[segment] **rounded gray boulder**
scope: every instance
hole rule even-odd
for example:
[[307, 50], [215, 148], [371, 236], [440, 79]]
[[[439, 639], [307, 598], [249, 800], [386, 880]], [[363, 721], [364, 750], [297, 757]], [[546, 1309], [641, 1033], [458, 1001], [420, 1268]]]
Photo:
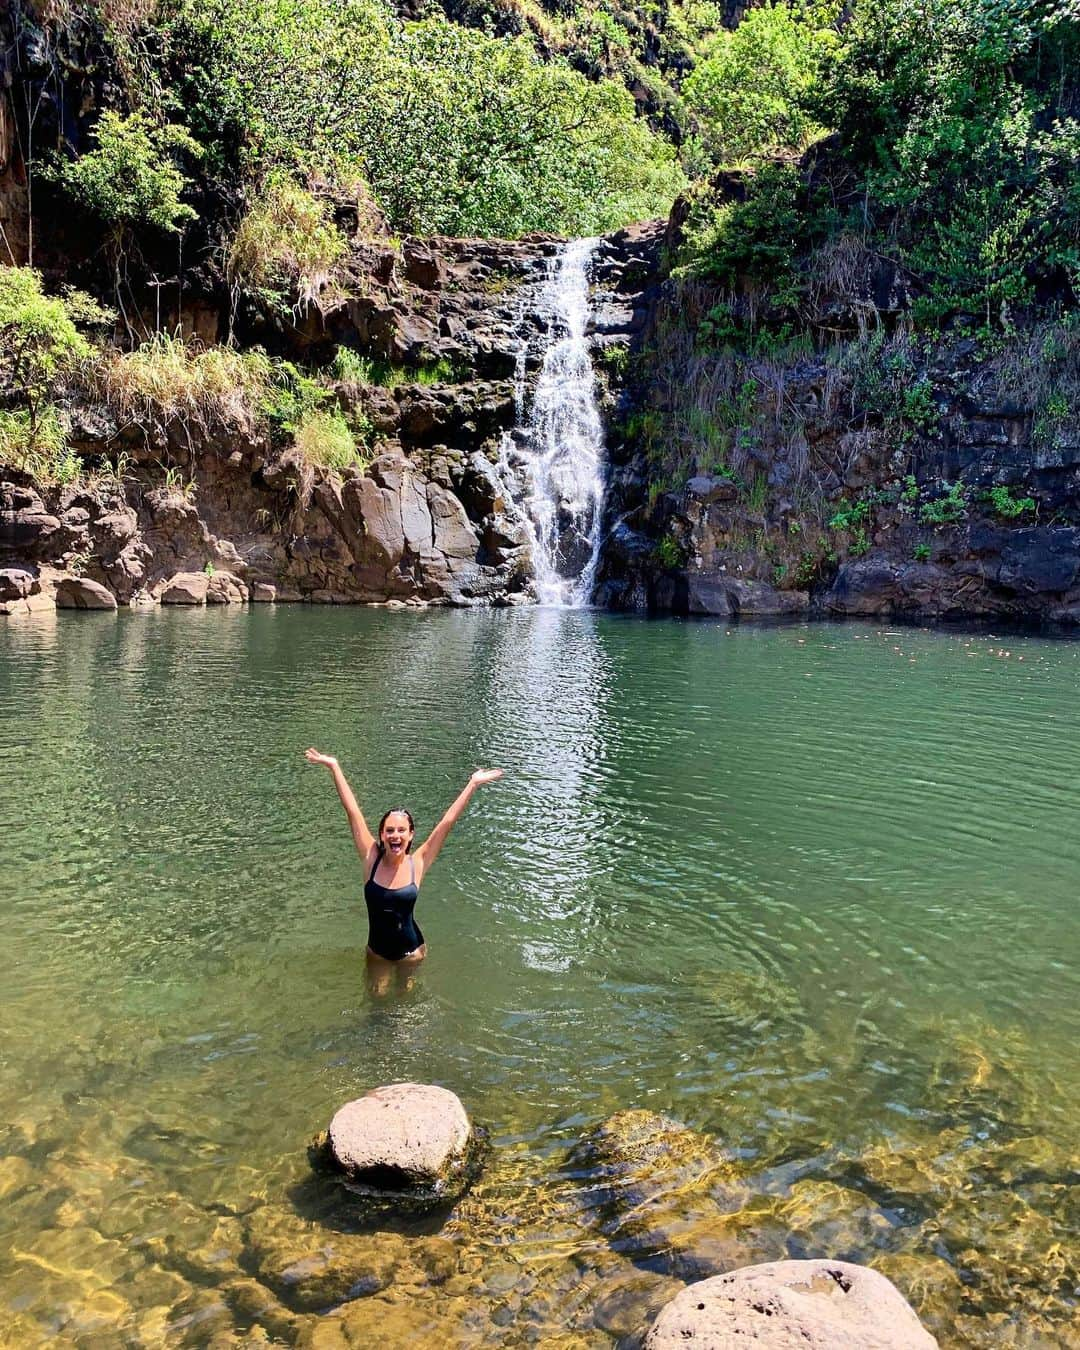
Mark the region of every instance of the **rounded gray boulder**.
[[662, 1309], [645, 1338], [644, 1349], [743, 1350], [750, 1344], [769, 1350], [930, 1350], [937, 1345], [895, 1286], [877, 1271], [841, 1261], [807, 1260], [772, 1262], [738, 1269], [689, 1286]]
[[349, 1188], [359, 1195], [390, 1202], [400, 1208], [417, 1209], [450, 1202], [462, 1195], [476, 1174], [483, 1141], [455, 1093], [435, 1085], [402, 1083], [379, 1087], [338, 1109], [327, 1131], [314, 1140], [310, 1155], [315, 1166], [338, 1173]]
[[116, 610], [118, 606], [115, 596], [103, 585], [83, 577], [68, 576], [59, 581], [56, 587], [55, 602], [58, 608], [90, 610]]

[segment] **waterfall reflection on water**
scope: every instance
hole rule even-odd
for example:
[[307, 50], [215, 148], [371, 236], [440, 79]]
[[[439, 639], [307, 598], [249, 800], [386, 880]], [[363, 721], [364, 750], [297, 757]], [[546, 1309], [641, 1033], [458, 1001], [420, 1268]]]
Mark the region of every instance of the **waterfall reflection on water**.
[[544, 943], [526, 937], [528, 965], [565, 969], [573, 954], [599, 920], [594, 910], [597, 879], [610, 873], [614, 864], [611, 823], [604, 800], [620, 738], [607, 707], [611, 684], [609, 657], [599, 637], [594, 615], [550, 610], [492, 630], [487, 741], [489, 759], [510, 765], [519, 785], [515, 819], [507, 819], [507, 856], [501, 864], [520, 894], [514, 908], [532, 916], [546, 931]]

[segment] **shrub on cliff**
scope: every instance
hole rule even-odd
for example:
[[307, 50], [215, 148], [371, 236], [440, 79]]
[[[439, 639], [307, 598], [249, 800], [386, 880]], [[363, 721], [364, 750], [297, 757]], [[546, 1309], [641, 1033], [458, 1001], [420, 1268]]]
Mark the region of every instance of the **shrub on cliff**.
[[333, 222], [328, 205], [288, 178], [272, 178], [241, 220], [226, 259], [226, 273], [231, 285], [244, 287], [273, 308], [283, 309], [295, 304], [303, 308], [335, 298], [341, 291], [334, 285], [336, 272], [346, 251], [346, 241]]
[[295, 448], [306, 464], [336, 473], [348, 468], [363, 469], [369, 461], [361, 452], [354, 434], [344, 416], [337, 409], [328, 411], [312, 410], [306, 413], [296, 430], [294, 441]]
[[257, 419], [257, 409], [270, 379], [270, 362], [260, 351], [242, 352], [219, 345], [203, 349], [168, 333], [159, 333], [129, 353], [110, 348], [95, 364], [90, 374], [95, 391], [124, 419], [148, 430], [179, 420], [205, 429], [215, 425], [250, 429]]
[[331, 388], [290, 363], [272, 360], [260, 349], [241, 351], [225, 346], [204, 346], [161, 332], [131, 352], [108, 348], [87, 368], [88, 383], [124, 422], [140, 427], [152, 439], [176, 422], [209, 433], [222, 429], [247, 435], [267, 433], [278, 448], [294, 447], [306, 464], [334, 471], [366, 464], [364, 451], [371, 434], [371, 423], [359, 405], [346, 416], [337, 405]]
[[78, 460], [68, 453], [63, 423], [53, 401], [62, 391], [63, 383], [94, 353], [91, 345], [75, 325], [79, 323], [94, 325], [108, 322], [115, 317], [88, 296], [71, 290], [63, 298], [44, 294], [40, 275], [31, 268], [0, 266], [0, 403], [0, 462], [24, 470], [44, 480], [72, 478], [78, 471]]
[[196, 218], [195, 210], [180, 199], [189, 182], [176, 162], [181, 155], [198, 160], [201, 148], [184, 128], [176, 125], [158, 125], [141, 112], [125, 117], [112, 110], [104, 110], [94, 129], [95, 147], [75, 160], [61, 162], [54, 175], [73, 199], [117, 231], [147, 225], [171, 234]]

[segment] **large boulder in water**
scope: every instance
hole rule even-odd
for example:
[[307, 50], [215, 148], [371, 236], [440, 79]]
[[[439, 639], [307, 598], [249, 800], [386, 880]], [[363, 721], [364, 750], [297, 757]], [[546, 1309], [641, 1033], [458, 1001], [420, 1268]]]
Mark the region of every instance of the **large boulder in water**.
[[57, 585], [55, 595], [55, 604], [59, 608], [90, 610], [117, 610], [117, 599], [105, 586], [83, 577], [69, 576], [62, 579]]
[[484, 1141], [482, 1133], [475, 1128], [456, 1094], [435, 1085], [400, 1083], [380, 1087], [338, 1109], [327, 1132], [316, 1138], [309, 1153], [314, 1166], [340, 1174], [347, 1187], [357, 1195], [401, 1209], [413, 1211], [451, 1203], [465, 1192], [476, 1174]]
[[890, 1281], [874, 1270], [840, 1261], [807, 1260], [773, 1262], [740, 1269], [688, 1286], [662, 1310], [646, 1336], [643, 1350], [665, 1350], [692, 1345], [697, 1350], [741, 1350], [749, 1344], [769, 1350], [934, 1350], [938, 1342], [920, 1325], [917, 1316]]
[[204, 572], [178, 572], [168, 579], [156, 592], [162, 605], [202, 605], [206, 603], [207, 593], [210, 583], [210, 577]]

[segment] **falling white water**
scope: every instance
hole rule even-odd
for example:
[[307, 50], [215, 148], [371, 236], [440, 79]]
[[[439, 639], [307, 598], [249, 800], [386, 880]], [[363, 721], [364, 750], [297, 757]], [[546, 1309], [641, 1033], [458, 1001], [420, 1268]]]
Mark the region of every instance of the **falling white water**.
[[[603, 426], [595, 395], [595, 380], [586, 335], [589, 312], [588, 268], [597, 239], [572, 240], [550, 263], [539, 301], [539, 315], [547, 327], [547, 345], [520, 449], [528, 483], [524, 505], [532, 544], [537, 598], [542, 605], [576, 607], [588, 604], [598, 557], [603, 489]], [[523, 392], [524, 365], [522, 360], [519, 381]]]

